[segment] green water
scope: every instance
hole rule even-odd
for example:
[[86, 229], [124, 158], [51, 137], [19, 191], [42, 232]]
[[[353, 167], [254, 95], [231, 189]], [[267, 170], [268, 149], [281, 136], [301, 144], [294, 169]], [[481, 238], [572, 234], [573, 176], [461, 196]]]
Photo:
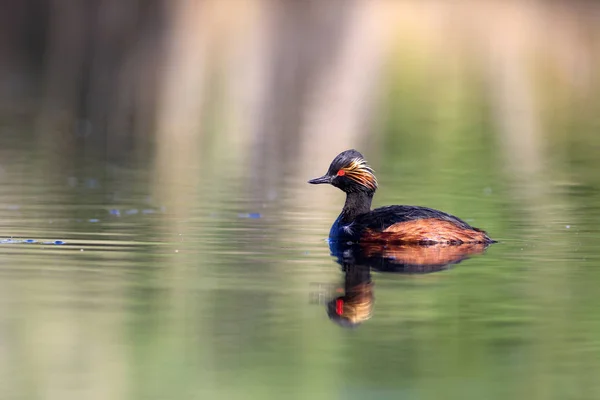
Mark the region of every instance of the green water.
[[[481, 130], [468, 135], [439, 138], [429, 131], [365, 151], [377, 171], [380, 186], [375, 205], [394, 203], [417, 204], [444, 209], [486, 230], [501, 243], [449, 269], [425, 275], [373, 273], [375, 303], [372, 317], [355, 329], [342, 328], [328, 319], [324, 303], [333, 287], [343, 284], [343, 276], [324, 239], [344, 199], [332, 187], [316, 187], [291, 176], [282, 176], [270, 193], [253, 189], [252, 176], [222, 168], [200, 183], [197, 170], [188, 170], [179, 183], [186, 201], [160, 201], [147, 165], [116, 166], [105, 160], [94, 160], [71, 171], [48, 169], [18, 136], [4, 136], [0, 202], [2, 238], [32, 239], [38, 242], [0, 244], [0, 321], [2, 398], [132, 398], [260, 398], [503, 399], [508, 398], [591, 399], [600, 397], [600, 315], [598, 221], [600, 217], [597, 176], [588, 172], [597, 165], [593, 149], [578, 151], [579, 160], [553, 159], [549, 168], [572, 177], [571, 181], [543, 172], [534, 183], [511, 178], [493, 140]], [[38, 243], [63, 239], [63, 245]], [[327, 164], [313, 168], [325, 172]]]
[[[166, 0], [69, 2], [40, 0], [17, 2], [2, 9], [0, 45], [0, 400], [304, 399], [519, 400], [600, 400], [600, 129], [599, 6], [594, 2], [547, 2], [223, 1], [179, 2]], [[361, 151], [375, 170], [380, 185], [373, 205], [406, 204], [433, 207], [460, 217], [498, 241], [483, 252], [446, 267], [423, 268], [428, 274], [367, 272], [356, 253], [331, 256], [326, 238], [345, 198], [335, 187], [307, 185], [307, 180], [323, 175], [334, 156], [350, 147]], [[337, 303], [345, 289], [360, 287], [366, 306], [357, 327], [340, 326], [349, 302]], [[367, 284], [350, 286], [355, 272]]]
[[[302, 140], [283, 135], [273, 147], [259, 141], [242, 145], [228, 137], [217, 118], [202, 134], [202, 142], [191, 141], [166, 157], [160, 152], [181, 137], [112, 154], [109, 146], [94, 136], [60, 141], [71, 132], [57, 134], [34, 126], [28, 116], [3, 116], [0, 122], [0, 281], [0, 399], [296, 399], [369, 398], [392, 399], [600, 399], [600, 313], [598, 228], [600, 221], [599, 137], [596, 133], [595, 98], [583, 103], [549, 97], [540, 107], [537, 131], [503, 126], [500, 122], [517, 121], [521, 113], [498, 119], [478, 82], [464, 78], [459, 86], [436, 85], [434, 92], [418, 70], [393, 79], [373, 114], [373, 131], [348, 144], [343, 138], [312, 146], [314, 153], [300, 151]], [[375, 169], [380, 185], [373, 205], [408, 204], [427, 206], [447, 211], [486, 231], [500, 243], [447, 269], [427, 274], [371, 273], [374, 300], [371, 318], [351, 330], [330, 321], [325, 304], [344, 286], [344, 274], [326, 244], [327, 234], [343, 203], [343, 194], [333, 187], [308, 185], [306, 181], [324, 173], [335, 154], [350, 147], [359, 148]]]

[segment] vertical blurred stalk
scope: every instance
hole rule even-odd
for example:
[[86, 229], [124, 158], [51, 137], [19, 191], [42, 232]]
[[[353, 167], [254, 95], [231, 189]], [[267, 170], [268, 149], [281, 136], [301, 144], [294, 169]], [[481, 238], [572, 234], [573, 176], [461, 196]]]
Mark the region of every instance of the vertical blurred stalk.
[[86, 48], [89, 44], [87, 32], [87, 27], [90, 22], [86, 4], [76, 0], [51, 0], [50, 5], [48, 36], [43, 83], [42, 98], [37, 119], [36, 131], [38, 138], [39, 153], [45, 156], [49, 165], [54, 167], [62, 165], [71, 158], [75, 139], [74, 130], [80, 90], [83, 79]]
[[[545, 156], [544, 129], [541, 119], [539, 100], [532, 77], [528, 72], [527, 59], [538, 44], [535, 37], [536, 28], [540, 26], [540, 3], [535, 2], [528, 5], [499, 6], [495, 14], [496, 22], [505, 21], [506, 25], [492, 29], [485, 27], [491, 37], [491, 50], [487, 67], [492, 109], [498, 128], [498, 140], [508, 179], [512, 181], [513, 197], [525, 212], [522, 217], [530, 220], [528, 225], [538, 227], [542, 231], [533, 231], [531, 239], [552, 240], [552, 228], [556, 229], [557, 213], [565, 220], [570, 220], [564, 199], [552, 191], [552, 180], [548, 175], [549, 163]], [[533, 330], [537, 339], [532, 347], [528, 383], [525, 390], [528, 398], [541, 399], [552, 397], [553, 392], [546, 378], [553, 373], [552, 366], [555, 362], [556, 349], [560, 348], [563, 337], [568, 329], [568, 319], [558, 318], [567, 308], [554, 307], [542, 318], [537, 316]], [[529, 291], [541, 305], [556, 303], [556, 293], [569, 292], [568, 269], [550, 271], [532, 266], [533, 278]], [[571, 242], [553, 240], [553, 248], [562, 248], [566, 256], [571, 250]], [[544, 253], [538, 257], [543, 260]]]
[[[180, 1], [164, 3], [167, 14], [167, 35], [165, 39], [164, 56], [160, 63], [160, 67], [155, 136], [154, 189], [161, 202], [167, 205], [168, 214], [162, 221], [162, 233], [171, 241], [175, 238], [187, 237], [186, 223], [197, 200], [197, 190], [198, 174], [210, 172], [201, 170], [202, 161], [198, 155], [203, 136], [201, 116], [206, 75], [207, 40], [211, 1]], [[167, 337], [181, 339], [176, 342], [162, 343], [161, 347], [171, 349], [167, 354], [174, 358], [158, 361], [176, 365], [180, 362], [189, 362], [193, 359], [181, 359], [188, 347], [194, 349], [190, 340], [199, 333], [187, 332], [188, 317], [199, 304], [204, 304], [209, 293], [204, 292], [195, 297], [190, 297], [190, 286], [186, 271], [188, 266], [178, 255], [173, 253], [172, 257], [163, 259], [165, 267], [160, 272], [168, 290], [169, 313], [165, 314], [162, 323], [175, 333]], [[203, 369], [203, 384], [209, 391], [215, 378], [211, 376], [214, 359], [210, 346], [201, 346]], [[163, 374], [162, 369], [153, 369], [153, 379]], [[169, 385], [158, 387], [159, 393], [167, 391]], [[185, 393], [186, 388], [181, 388], [181, 393]], [[193, 371], [196, 366], [188, 365]], [[211, 337], [207, 330], [206, 336]]]
[[[249, 189], [266, 202], [275, 201], [281, 204], [281, 210], [305, 210], [305, 213], [286, 213], [279, 215], [277, 224], [285, 227], [277, 241], [299, 243], [305, 249], [314, 236], [305, 229], [309, 215], [315, 215], [314, 209], [322, 209], [322, 202], [336, 198], [337, 192], [323, 188], [308, 187], [306, 180], [324, 172], [332, 158], [340, 151], [355, 146], [367, 133], [366, 124], [370, 109], [374, 82], [377, 78], [377, 67], [380, 61], [380, 30], [377, 25], [376, 2], [336, 0], [302, 2], [288, 1], [271, 3], [267, 54], [269, 71], [260, 111], [258, 128], [252, 137], [254, 141]], [[298, 385], [326, 393], [336, 389], [333, 379], [322, 380], [318, 378], [328, 371], [312, 368], [299, 368]], [[304, 300], [312, 275], [306, 274], [285, 286], [298, 287], [298, 296], [288, 296], [288, 309], [293, 309]], [[298, 360], [300, 366], [310, 365], [313, 355], [300, 351], [293, 354]], [[295, 338], [298, 349], [311, 347], [304, 342], [313, 339], [300, 331]], [[336, 341], [322, 344], [332, 351], [344, 348]], [[324, 382], [319, 390], [313, 386], [318, 382]]]
[[[271, 196], [289, 203], [289, 208], [298, 209], [337, 198], [336, 192], [306, 187], [306, 179], [323, 173], [334, 156], [340, 151], [357, 146], [368, 134], [368, 120], [373, 102], [373, 93], [381, 60], [382, 32], [377, 13], [380, 8], [376, 3], [359, 1], [296, 2], [277, 2], [271, 11], [270, 59], [270, 72], [260, 117], [262, 122], [253, 137], [255, 141], [254, 161], [250, 167], [255, 173], [251, 181], [253, 189], [260, 196]], [[289, 239], [303, 241], [292, 228]], [[290, 227], [299, 226], [292, 216]], [[296, 194], [284, 196], [284, 188]], [[304, 220], [307, 215], [300, 215], [300, 219]]]

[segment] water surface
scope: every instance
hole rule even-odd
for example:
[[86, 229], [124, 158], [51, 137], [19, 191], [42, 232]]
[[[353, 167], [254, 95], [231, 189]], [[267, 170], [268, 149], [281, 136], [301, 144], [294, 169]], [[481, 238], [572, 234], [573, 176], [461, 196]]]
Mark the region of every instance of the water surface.
[[[388, 152], [372, 152], [380, 184], [375, 205], [394, 203], [417, 204], [444, 209], [489, 232], [499, 243], [455, 265], [426, 274], [371, 272], [374, 300], [371, 317], [352, 329], [338, 325], [328, 317], [327, 304], [344, 284], [344, 274], [327, 246], [326, 235], [342, 204], [344, 196], [331, 187], [315, 187], [305, 183], [311, 174], [284, 175], [273, 185], [257, 189], [255, 171], [215, 170], [208, 179], [190, 168], [165, 197], [148, 164], [116, 165], [105, 159], [92, 159], [75, 170], [48, 169], [18, 137], [4, 138], [0, 190], [0, 217], [3, 240], [0, 267], [0, 376], [4, 386], [2, 398], [354, 398], [495, 398], [592, 399], [600, 395], [597, 377], [600, 373], [600, 296], [597, 288], [600, 254], [595, 244], [599, 215], [597, 186], [541, 180], [528, 187], [500, 173], [501, 162], [486, 157], [495, 147], [489, 143], [473, 141], [447, 149], [432, 150], [429, 161], [409, 149], [419, 141], [408, 140]], [[430, 164], [453, 153], [475, 162]], [[327, 164], [305, 168], [324, 173]]]

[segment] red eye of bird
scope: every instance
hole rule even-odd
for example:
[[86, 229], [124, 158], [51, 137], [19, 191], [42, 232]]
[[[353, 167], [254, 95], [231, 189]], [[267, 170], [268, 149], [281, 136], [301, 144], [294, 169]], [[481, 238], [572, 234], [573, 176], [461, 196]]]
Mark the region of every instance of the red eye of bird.
[[337, 176], [343, 176], [345, 175], [345, 171], [343, 169], [340, 169], [339, 171], [338, 169]]
[[343, 313], [344, 301], [341, 299], [337, 299], [336, 302], [336, 314], [340, 315], [340, 317]]

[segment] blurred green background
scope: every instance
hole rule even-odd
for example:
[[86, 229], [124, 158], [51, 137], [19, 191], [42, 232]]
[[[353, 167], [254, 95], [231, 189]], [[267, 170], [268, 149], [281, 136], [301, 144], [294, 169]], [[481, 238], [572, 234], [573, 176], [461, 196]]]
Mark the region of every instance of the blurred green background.
[[[233, 398], [596, 399], [600, 397], [600, 316], [598, 228], [600, 221], [599, 134], [600, 4], [582, 1], [484, 2], [305, 1], [27, 0], [19, 2], [3, 1], [0, 21], [0, 227], [2, 259], [0, 263], [0, 399], [194, 399]], [[311, 301], [318, 288], [341, 284], [343, 277], [324, 240], [343, 203], [343, 194], [334, 188], [308, 186], [306, 180], [323, 174], [334, 156], [348, 148], [360, 149], [376, 171], [380, 186], [374, 204], [413, 204], [443, 209], [486, 231], [501, 243], [449, 270], [422, 276], [375, 274], [374, 318], [349, 331], [329, 322], [324, 306]], [[42, 244], [57, 239], [64, 245]]]

